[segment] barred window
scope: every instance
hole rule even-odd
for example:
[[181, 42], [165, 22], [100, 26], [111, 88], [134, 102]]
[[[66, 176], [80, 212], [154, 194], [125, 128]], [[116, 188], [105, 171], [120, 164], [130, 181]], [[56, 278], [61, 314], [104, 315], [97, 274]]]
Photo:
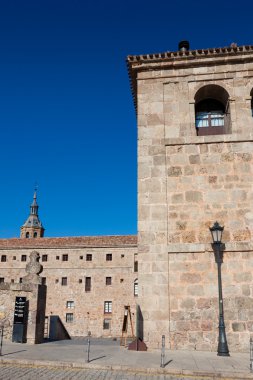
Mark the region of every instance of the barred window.
[[66, 304], [66, 308], [74, 308], [74, 301], [67, 301]]
[[110, 254], [106, 254], [106, 261], [112, 261], [112, 254], [108, 253]]
[[92, 254], [86, 254], [86, 261], [92, 261]]
[[112, 301], [105, 301], [104, 304], [104, 313], [112, 313]]
[[62, 257], [62, 261], [68, 261], [68, 254], [63, 254]]
[[103, 329], [105, 330], [109, 330], [110, 328], [111, 323], [111, 319], [104, 319], [103, 322]]
[[2, 255], [1, 258], [1, 262], [6, 262], [7, 260], [7, 259], [6, 255]]
[[112, 277], [106, 277], [106, 285], [111, 285], [112, 283]]
[[67, 277], [62, 277], [61, 281], [61, 285], [64, 286], [68, 285], [67, 284]]
[[74, 321], [74, 317], [73, 313], [66, 313], [66, 323], [73, 323]]

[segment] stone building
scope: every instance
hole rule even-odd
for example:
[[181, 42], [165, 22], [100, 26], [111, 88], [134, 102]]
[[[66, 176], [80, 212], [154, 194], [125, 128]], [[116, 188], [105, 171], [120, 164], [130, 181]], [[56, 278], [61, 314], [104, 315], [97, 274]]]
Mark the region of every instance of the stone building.
[[178, 51], [134, 56], [128, 56], [127, 61], [138, 123], [138, 219], [139, 301], [144, 321], [144, 339], [149, 347], [158, 347], [164, 333], [168, 347], [175, 349], [216, 350], [218, 329], [218, 298], [217, 269], [212, 248], [209, 228], [217, 220], [224, 228], [223, 239], [225, 246], [222, 273], [225, 323], [230, 351], [248, 350], [250, 335], [253, 331], [253, 246], [252, 242], [253, 226], [253, 119], [252, 115], [253, 79], [253, 46], [237, 46], [233, 43], [230, 47], [209, 49], [189, 50], [187, 41], [183, 41]]
[[0, 239], [0, 283], [10, 283], [12, 289], [16, 283], [22, 283], [28, 258], [33, 251], [38, 252], [40, 256], [40, 261], [43, 266], [42, 283], [47, 286], [46, 316], [59, 316], [70, 336], [85, 336], [89, 330], [93, 336], [121, 336], [124, 313], [124, 306], [130, 306], [133, 322], [135, 322], [136, 304], [136, 299], [138, 291], [138, 279], [137, 240], [136, 236], [106, 236], [47, 238], [43, 237], [44, 230], [38, 216], [38, 207], [35, 193], [29, 216], [26, 222], [21, 228], [21, 239]]

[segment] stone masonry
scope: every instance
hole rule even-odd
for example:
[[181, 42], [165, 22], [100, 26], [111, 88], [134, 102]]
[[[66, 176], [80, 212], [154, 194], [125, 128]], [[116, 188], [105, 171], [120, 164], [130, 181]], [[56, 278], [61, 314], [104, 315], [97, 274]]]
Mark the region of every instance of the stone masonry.
[[[93, 336], [120, 336], [122, 327], [125, 305], [130, 305], [133, 321], [135, 325], [136, 303], [136, 297], [134, 293], [134, 282], [139, 278], [136, 270], [137, 254], [137, 241], [136, 236], [94, 236], [91, 237], [53, 238], [7, 239], [0, 239], [0, 250], [1, 280], [10, 285], [16, 287], [26, 286], [26, 284], [18, 284], [19, 281], [25, 281], [25, 269], [30, 253], [37, 252], [40, 257], [40, 262], [43, 266], [43, 271], [40, 276], [43, 283], [47, 285], [46, 316], [58, 315], [70, 336], [86, 336], [89, 330]], [[105, 302], [111, 302], [111, 310], [105, 310]], [[87, 287], [86, 277], [90, 279]], [[109, 253], [111, 259], [107, 261]]]
[[[144, 341], [150, 347], [160, 347], [161, 335], [165, 334], [168, 347], [179, 349], [216, 350], [218, 330], [218, 296], [217, 269], [211, 245], [210, 228], [216, 220], [224, 227], [223, 241], [225, 245], [222, 273], [225, 320], [229, 349], [233, 351], [248, 351], [250, 335], [253, 331], [253, 246], [252, 242], [253, 226], [253, 122], [252, 111], [253, 77], [253, 46], [234, 47], [229, 48], [171, 52], [128, 57], [128, 67], [138, 121], [138, 219], [139, 301], [144, 320]], [[207, 103], [211, 98], [222, 105], [226, 132], [200, 136], [195, 124], [197, 108], [201, 101]]]

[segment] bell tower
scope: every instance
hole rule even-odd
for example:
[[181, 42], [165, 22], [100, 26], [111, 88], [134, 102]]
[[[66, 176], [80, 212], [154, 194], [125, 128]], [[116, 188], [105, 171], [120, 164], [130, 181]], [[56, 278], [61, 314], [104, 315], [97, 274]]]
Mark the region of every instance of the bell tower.
[[25, 222], [21, 227], [20, 232], [20, 238], [32, 238], [43, 237], [44, 235], [44, 229], [40, 220], [39, 221], [38, 213], [38, 209], [39, 207], [37, 203], [37, 189], [35, 189], [32, 203], [30, 206], [30, 214], [26, 221]]

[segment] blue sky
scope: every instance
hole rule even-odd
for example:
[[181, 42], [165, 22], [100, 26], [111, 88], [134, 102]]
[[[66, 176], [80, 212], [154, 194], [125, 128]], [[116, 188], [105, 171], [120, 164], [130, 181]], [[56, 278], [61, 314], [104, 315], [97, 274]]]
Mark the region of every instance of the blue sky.
[[46, 230], [45, 236], [70, 236], [112, 234], [135, 234], [137, 230], [137, 192], [136, 121], [125, 61], [127, 55], [177, 50], [178, 41], [188, 38], [192, 49], [199, 48], [226, 46], [235, 41], [240, 45], [253, 44], [252, 29], [252, 1], [237, 2], [229, 1], [182, 1], [177, 3], [168, 1], [117, 1], [51, 0], [13, 1], [1, 2], [0, 23], [0, 163], [1, 176], [0, 197], [0, 238], [19, 237], [19, 229], [28, 215], [35, 182], [39, 184], [38, 197], [40, 218]]

